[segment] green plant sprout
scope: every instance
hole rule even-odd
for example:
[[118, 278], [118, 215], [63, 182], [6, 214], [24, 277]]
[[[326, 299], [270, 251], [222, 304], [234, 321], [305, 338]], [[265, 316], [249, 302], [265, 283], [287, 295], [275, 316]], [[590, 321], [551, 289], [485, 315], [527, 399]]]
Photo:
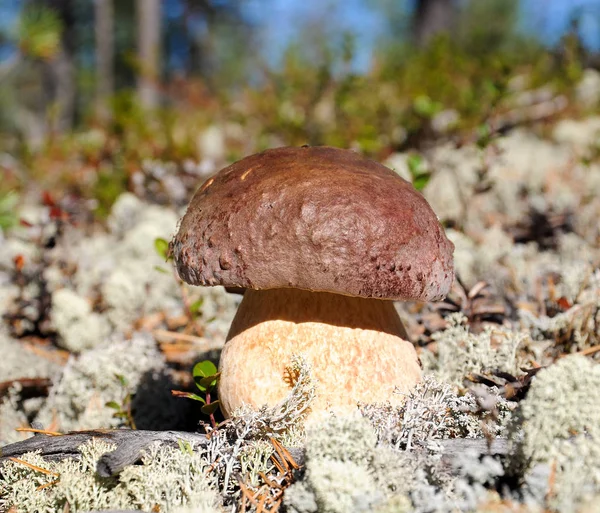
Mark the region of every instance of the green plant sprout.
[[203, 405], [201, 409], [202, 413], [209, 416], [213, 428], [218, 427], [214, 415], [221, 403], [217, 400], [212, 401], [211, 395], [217, 384], [220, 375], [214, 363], [209, 360], [204, 360], [194, 365], [193, 372], [193, 376], [196, 386], [204, 395], [204, 397], [194, 393], [175, 390], [172, 390], [172, 394], [177, 397], [183, 397], [195, 400], [201, 402]]
[[194, 454], [193, 448], [190, 442], [184, 440], [178, 439], [177, 441], [179, 449], [183, 454], [187, 454], [191, 456]]
[[416, 113], [424, 118], [429, 119], [433, 118], [436, 114], [443, 110], [443, 105], [439, 102], [432, 100], [429, 96], [425, 95], [419, 95], [414, 99], [413, 104], [413, 108]]
[[431, 176], [430, 172], [427, 169], [425, 160], [419, 153], [411, 153], [408, 158], [407, 161], [408, 168], [411, 176], [413, 185], [416, 190], [421, 191], [425, 188], [429, 181]]
[[6, 231], [14, 226], [18, 223], [17, 209], [17, 205], [19, 201], [19, 195], [14, 191], [9, 191], [6, 193], [0, 193], [0, 231]]
[[[155, 238], [154, 242], [154, 246], [157, 253], [165, 262], [168, 262], [170, 258], [169, 244], [167, 240], [163, 238]], [[154, 269], [162, 273], [169, 273], [164, 267], [156, 265], [158, 266], [154, 266]]]
[[123, 375], [117, 374], [114, 376], [119, 380], [125, 392], [124, 396], [120, 404], [116, 401], [110, 401], [104, 404], [106, 407], [116, 410], [112, 417], [122, 419], [126, 426], [132, 429], [137, 429], [132, 413], [131, 405], [132, 399], [131, 393], [127, 391], [128, 381]]

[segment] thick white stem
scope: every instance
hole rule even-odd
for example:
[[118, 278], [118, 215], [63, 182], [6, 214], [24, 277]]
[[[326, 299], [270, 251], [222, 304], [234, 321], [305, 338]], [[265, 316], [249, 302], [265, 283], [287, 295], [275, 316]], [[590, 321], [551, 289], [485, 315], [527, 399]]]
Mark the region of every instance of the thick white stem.
[[303, 355], [312, 365], [314, 376], [319, 382], [316, 400], [312, 407], [313, 414], [331, 409], [338, 412], [353, 410], [358, 402], [368, 403], [389, 401], [396, 403], [403, 401], [402, 396], [393, 391], [408, 392], [421, 378], [421, 371], [415, 349], [407, 339], [405, 330], [392, 302], [293, 289], [275, 289], [263, 291], [247, 290], [233, 322], [221, 356], [219, 394], [223, 410], [227, 416], [244, 403], [256, 408], [266, 404], [272, 405], [284, 399], [291, 391], [290, 381], [286, 379], [286, 369], [295, 353]]

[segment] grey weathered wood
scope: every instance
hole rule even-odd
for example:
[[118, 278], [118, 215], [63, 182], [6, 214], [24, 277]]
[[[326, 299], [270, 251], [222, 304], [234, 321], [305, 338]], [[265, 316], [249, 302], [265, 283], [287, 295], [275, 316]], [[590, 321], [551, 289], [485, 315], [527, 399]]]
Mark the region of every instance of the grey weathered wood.
[[[94, 437], [100, 438], [117, 445], [115, 450], [102, 456], [98, 462], [97, 471], [100, 476], [106, 477], [118, 474], [124, 467], [139, 461], [145, 449], [154, 442], [177, 447], [179, 441], [185, 441], [203, 446], [208, 440], [204, 434], [179, 431], [112, 430], [92, 430], [90, 431], [75, 432], [57, 436], [51, 436], [40, 434], [24, 441], [8, 445], [0, 449], [0, 462], [9, 457], [18, 457], [28, 452], [39, 450], [45, 458], [53, 460], [68, 458], [79, 458], [78, 446]], [[444, 463], [451, 466], [458, 455], [468, 451], [480, 456], [487, 455], [505, 455], [509, 452], [507, 439], [497, 438], [492, 440], [482, 439], [455, 439], [435, 440], [442, 448]], [[304, 463], [304, 450], [297, 448], [289, 448], [290, 453], [299, 465]]]
[[454, 459], [457, 455], [469, 451], [473, 451], [481, 455], [506, 455], [509, 451], [509, 446], [507, 438], [497, 438], [489, 440], [484, 438], [468, 439], [455, 438], [451, 439], [436, 440], [443, 448], [443, 458], [450, 460]]
[[207, 440], [204, 434], [179, 431], [154, 431], [121, 429], [123, 430], [94, 430], [68, 433], [60, 436], [52, 436], [40, 434], [26, 440], [8, 445], [0, 449], [0, 462], [9, 457], [19, 457], [26, 453], [39, 450], [44, 457], [51, 460], [58, 460], [66, 458], [80, 458], [78, 447], [93, 438], [100, 438], [117, 445], [115, 450], [102, 456], [98, 462], [97, 471], [100, 476], [105, 477], [117, 474], [126, 466], [134, 463], [140, 459], [142, 454], [147, 447], [154, 442], [177, 447], [179, 440], [197, 444], [205, 444]]

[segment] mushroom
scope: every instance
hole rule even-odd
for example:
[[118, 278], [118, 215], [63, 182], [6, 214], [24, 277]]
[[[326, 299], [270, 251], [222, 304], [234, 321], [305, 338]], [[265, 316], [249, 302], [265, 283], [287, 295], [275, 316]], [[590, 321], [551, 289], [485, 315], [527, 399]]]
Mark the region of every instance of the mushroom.
[[414, 347], [409, 340], [392, 300], [439, 301], [449, 292], [453, 279], [453, 246], [428, 203], [410, 184], [388, 168], [351, 151], [328, 147], [286, 147], [269, 150], [244, 158], [207, 180], [194, 195], [171, 246], [180, 278], [193, 285], [242, 287], [247, 289], [233, 321], [220, 360], [219, 398], [226, 417], [243, 404], [256, 408], [277, 403], [288, 395], [292, 385], [286, 371], [293, 354], [302, 354], [311, 365], [318, 387], [312, 413], [326, 410], [347, 411], [361, 402], [401, 402], [400, 392], [410, 391], [421, 378], [421, 367]]

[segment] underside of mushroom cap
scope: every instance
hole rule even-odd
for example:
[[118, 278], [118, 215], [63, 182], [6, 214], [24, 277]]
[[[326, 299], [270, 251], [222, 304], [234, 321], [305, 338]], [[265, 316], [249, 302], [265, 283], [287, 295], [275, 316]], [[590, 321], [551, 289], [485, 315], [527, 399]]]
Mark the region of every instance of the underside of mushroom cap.
[[287, 147], [269, 150], [243, 159], [222, 170], [203, 184], [193, 198], [172, 243], [173, 254], [180, 277], [193, 285], [218, 285], [256, 289], [295, 288], [370, 298], [431, 301], [441, 299], [449, 292], [453, 279], [453, 245], [447, 238], [434, 212], [420, 193], [391, 170], [354, 152], [330, 147]]

